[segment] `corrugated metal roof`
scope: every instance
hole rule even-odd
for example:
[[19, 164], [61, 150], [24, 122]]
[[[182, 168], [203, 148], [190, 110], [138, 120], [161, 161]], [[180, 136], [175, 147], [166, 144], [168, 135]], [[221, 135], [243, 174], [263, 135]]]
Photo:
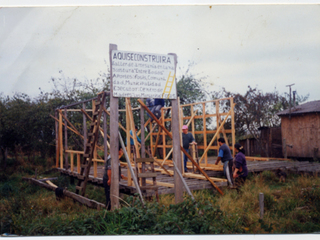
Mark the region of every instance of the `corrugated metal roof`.
[[[304, 104], [299, 105], [294, 108], [292, 106], [291, 111], [291, 115], [295, 115], [307, 113], [316, 113], [320, 112], [320, 100], [316, 100], [318, 101], [314, 101], [308, 102]], [[283, 111], [277, 113], [278, 116], [289, 115], [289, 109], [287, 109]]]

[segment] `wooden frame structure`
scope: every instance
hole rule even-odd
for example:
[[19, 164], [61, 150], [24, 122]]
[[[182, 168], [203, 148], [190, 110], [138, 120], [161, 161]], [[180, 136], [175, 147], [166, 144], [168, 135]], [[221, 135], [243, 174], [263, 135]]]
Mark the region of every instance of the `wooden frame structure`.
[[[196, 140], [202, 138], [202, 142], [198, 145], [198, 149], [203, 150], [203, 153], [199, 161], [202, 167], [208, 170], [221, 170], [221, 168], [208, 163], [208, 150], [214, 150], [217, 152], [219, 148], [217, 141], [221, 134], [224, 139], [225, 139], [226, 143], [230, 148], [234, 154], [235, 135], [234, 118], [234, 107], [233, 98], [222, 98], [224, 99], [219, 99], [202, 102], [180, 105], [179, 115], [180, 127], [180, 135], [182, 135], [181, 127], [184, 125], [192, 126], [190, 131]], [[156, 148], [162, 150], [162, 158], [163, 164], [167, 164], [172, 165], [172, 162], [167, 161], [171, 154], [172, 144], [168, 143], [168, 139], [166, 133], [162, 131], [149, 121], [148, 124], [151, 131], [146, 138], [147, 141], [149, 136], [150, 135], [154, 137], [150, 137], [150, 145], [153, 150], [153, 156], [155, 156]], [[166, 123], [171, 122], [171, 117], [165, 118], [166, 113], [171, 107], [165, 107], [161, 109], [161, 120], [166, 126]], [[223, 120], [229, 117], [231, 128], [225, 128]], [[229, 112], [223, 112], [220, 107], [226, 105], [231, 106]], [[209, 128], [208, 123], [216, 127], [215, 129]], [[160, 138], [163, 143], [158, 144]], [[191, 163], [188, 163], [188, 167], [191, 168]]]
[[[186, 125], [191, 126], [191, 132], [195, 138], [202, 141], [198, 143], [198, 149], [203, 151], [199, 163], [200, 167], [205, 170], [209, 170], [222, 171], [222, 165], [217, 166], [208, 163], [208, 152], [211, 150], [218, 151], [219, 147], [217, 141], [220, 136], [224, 137], [231, 150], [232, 150], [235, 142], [234, 115], [233, 106], [234, 108], [233, 97], [183, 105], [179, 105], [179, 126]], [[96, 98], [92, 98], [84, 101], [60, 107], [56, 110], [55, 117], [51, 116], [56, 120], [56, 167], [70, 169], [76, 175], [80, 173], [80, 160], [83, 156], [83, 152], [82, 147], [76, 146], [76, 150], [67, 142], [73, 139], [73, 144], [79, 144], [79, 137], [83, 142], [83, 146], [85, 146], [88, 133], [88, 123], [92, 118], [91, 113], [94, 109], [87, 108], [94, 105]], [[152, 123], [149, 118], [143, 126], [148, 127], [150, 131], [141, 145], [145, 145], [148, 141], [151, 149], [151, 154], [155, 159], [158, 166], [156, 170], [164, 174], [173, 175], [173, 171], [168, 171], [164, 166], [173, 166], [173, 162], [169, 159], [172, 153], [172, 142], [167, 133], [160, 128], [158, 124]], [[110, 113], [104, 106], [104, 113], [100, 128], [100, 138], [93, 154], [93, 177], [97, 179], [98, 165], [103, 165], [108, 153], [104, 150], [110, 147], [109, 141], [110, 137], [107, 133], [107, 126], [110, 121]], [[130, 130], [135, 129], [134, 116], [140, 113], [135, 111], [141, 108], [132, 108], [130, 99], [126, 98], [126, 109], [119, 110], [119, 114], [122, 114], [126, 121], [125, 127], [119, 122], [120, 131], [124, 132], [127, 139], [127, 152], [131, 153], [130, 138]], [[171, 113], [165, 118], [167, 110], [171, 111], [171, 107], [165, 107], [161, 109], [160, 121], [170, 132], [171, 122]], [[137, 140], [137, 136], [141, 135], [141, 130], [137, 132], [132, 131], [135, 149], [141, 150], [141, 146]], [[185, 177], [204, 179], [199, 174], [183, 173]], [[70, 120], [74, 117], [78, 119], [82, 118], [82, 123], [72, 124]], [[221, 107], [226, 105], [231, 106], [229, 112], [222, 112]], [[132, 186], [131, 176], [128, 176], [128, 186]], [[136, 157], [141, 157], [140, 151], [136, 151]], [[229, 128], [225, 127], [226, 120], [229, 120]], [[188, 163], [188, 168], [192, 168], [192, 163]], [[133, 165], [134, 160], [131, 155], [130, 159]], [[121, 163], [122, 166], [126, 166], [126, 163]], [[159, 155], [162, 151], [162, 159]], [[217, 182], [221, 179], [213, 179]], [[78, 130], [76, 126], [81, 129], [83, 130]], [[183, 158], [181, 156], [181, 164]]]

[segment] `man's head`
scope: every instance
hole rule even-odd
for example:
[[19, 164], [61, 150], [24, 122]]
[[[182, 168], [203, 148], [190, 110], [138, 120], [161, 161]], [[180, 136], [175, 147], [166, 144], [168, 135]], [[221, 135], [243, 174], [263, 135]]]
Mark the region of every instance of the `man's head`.
[[223, 145], [225, 142], [224, 138], [219, 138], [218, 141], [219, 146]]
[[119, 146], [119, 155], [121, 155], [123, 151], [121, 146]]
[[187, 134], [188, 132], [188, 126], [187, 125], [183, 125], [182, 130], [184, 134]]

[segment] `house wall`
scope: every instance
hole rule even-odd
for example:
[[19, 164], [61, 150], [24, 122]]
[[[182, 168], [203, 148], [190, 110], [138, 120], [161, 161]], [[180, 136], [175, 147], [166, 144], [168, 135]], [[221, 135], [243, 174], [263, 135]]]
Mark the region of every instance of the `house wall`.
[[309, 113], [295, 116], [291, 116], [290, 120], [288, 116], [281, 116], [281, 128], [282, 138], [286, 138], [286, 145], [293, 145], [293, 148], [287, 147], [287, 156], [290, 157], [313, 158], [319, 158], [320, 138], [320, 113]]

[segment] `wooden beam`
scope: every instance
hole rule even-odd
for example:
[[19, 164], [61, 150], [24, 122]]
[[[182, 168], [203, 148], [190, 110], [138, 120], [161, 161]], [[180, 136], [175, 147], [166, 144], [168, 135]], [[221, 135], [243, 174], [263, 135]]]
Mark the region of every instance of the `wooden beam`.
[[63, 166], [63, 142], [62, 127], [62, 114], [63, 113], [59, 112], [59, 140], [60, 148], [59, 146], [60, 150], [60, 167], [62, 170]]
[[[223, 194], [223, 193], [209, 177], [200, 167], [194, 159], [186, 152], [182, 146], [180, 146], [180, 148], [193, 163], [199, 170], [209, 181], [217, 190], [222, 196]], [[143, 102], [138, 99], [138, 101], [145, 110], [149, 113], [151, 117], [153, 117], [158, 124], [158, 125], [162, 127], [163, 129], [172, 140], [172, 136], [171, 134], [159, 121], [148, 108]], [[225, 118], [224, 122], [226, 120]], [[174, 110], [173, 108], [172, 110]]]
[[[98, 202], [87, 198], [77, 194], [71, 192], [65, 189], [63, 191], [63, 195], [73, 199], [84, 205], [88, 206], [90, 208], [98, 209], [98, 210], [102, 209], [106, 207], [104, 204]], [[56, 191], [54, 190], [58, 187], [52, 183], [50, 184], [44, 183], [33, 178], [23, 178], [23, 180], [32, 182], [32, 183], [50, 190]]]
[[126, 105], [128, 109], [128, 113], [130, 121], [130, 123], [134, 144], [136, 150], [137, 158], [140, 158], [140, 155], [138, 143], [136, 134], [134, 121], [133, 116], [133, 114], [131, 108], [131, 103], [130, 98], [126, 98]]
[[[206, 116], [205, 103], [201, 104], [203, 105], [203, 134], [204, 144], [204, 148], [207, 148], [207, 140], [206, 125]], [[208, 164], [207, 156], [207, 152], [204, 152], [202, 156], [203, 157], [204, 155], [205, 159], [205, 164]], [[198, 161], [201, 162], [201, 160]]]

